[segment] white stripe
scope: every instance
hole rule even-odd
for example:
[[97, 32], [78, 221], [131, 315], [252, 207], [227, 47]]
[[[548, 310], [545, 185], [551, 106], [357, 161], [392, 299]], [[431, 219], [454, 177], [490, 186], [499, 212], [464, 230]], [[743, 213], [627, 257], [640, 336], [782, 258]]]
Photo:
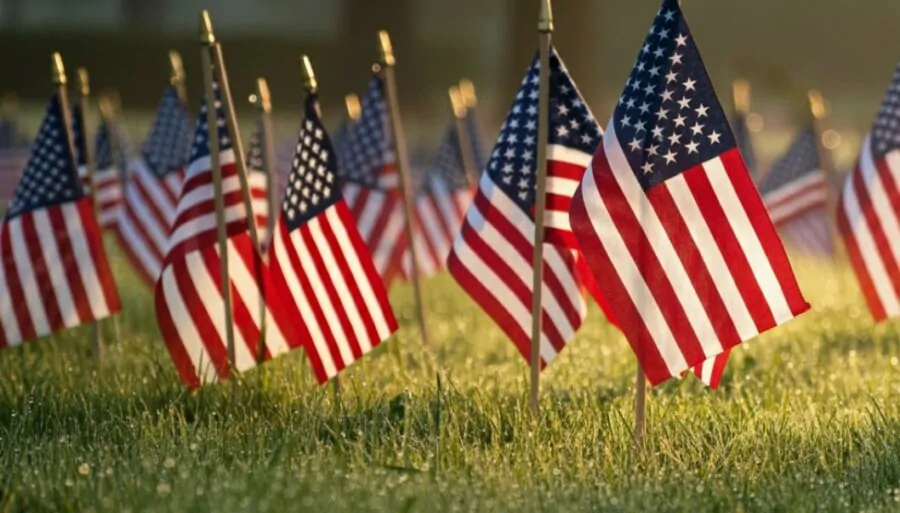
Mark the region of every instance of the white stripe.
[[[282, 230], [278, 228], [273, 243], [273, 249], [284, 279], [291, 294], [291, 298], [284, 298], [284, 300], [291, 300], [298, 310], [303, 324], [309, 331], [312, 344], [315, 349], [316, 355], [321, 362], [327, 376], [332, 377], [337, 374], [335, 363], [326, 342], [325, 337], [313, 311], [309, 308], [316, 298], [308, 298], [301, 285], [286, 251], [285, 244], [293, 244], [290, 239], [282, 240]], [[303, 268], [298, 271], [304, 272]]]
[[[194, 218], [186, 222], [182, 222], [171, 234], [165, 254], [167, 254], [180, 244], [187, 240], [209, 231], [214, 231], [217, 227], [216, 212], [213, 211]], [[247, 219], [246, 212], [243, 203], [235, 203], [224, 210], [224, 219], [226, 224]]]
[[[160, 191], [155, 179], [139, 174], [134, 176], [132, 180], [139, 183], [147, 193], [156, 208], [162, 215], [168, 217], [166, 226], [161, 225], [141, 195], [136, 184], [129, 184], [125, 192], [125, 201], [128, 207], [134, 214], [136, 220], [148, 235], [150, 241], [160, 252], [164, 252], [167, 243], [168, 233], [170, 229], [171, 220], [175, 207]], [[123, 209], [121, 217], [127, 217]], [[139, 245], [146, 244], [142, 240]]]
[[705, 360], [701, 365], [701, 380], [707, 385], [711, 386], [713, 374], [714, 367], [718, 356], [714, 356]]
[[314, 296], [325, 318], [327, 325], [325, 329], [331, 333], [340, 354], [341, 359], [345, 367], [353, 362], [354, 358], [346, 336], [341, 325], [337, 314], [325, 287], [324, 283], [306, 246], [301, 233], [302, 227], [291, 232], [290, 238], [308, 280]]
[[[89, 247], [85, 229], [82, 225], [79, 211], [75, 203], [62, 204], [63, 215], [77, 265], [80, 273], [84, 288], [94, 319], [103, 319], [111, 314], [105, 298], [97, 269]], [[99, 253], [104, 254], [101, 248]]]
[[343, 198], [347, 206], [352, 209], [355, 202], [359, 195], [361, 188], [357, 185], [348, 183], [343, 187], [342, 192]]
[[[7, 344], [10, 346], [16, 346], [21, 345], [23, 338], [19, 328], [18, 322], [13, 305], [13, 299], [5, 273], [5, 266], [3, 260], [0, 260], [0, 284], [2, 284], [2, 293], [0, 293], [0, 323], [3, 327]], [[0, 225], [0, 235], [6, 224], [5, 222]]]
[[[214, 363], [205, 348], [188, 309], [181, 296], [174, 273], [173, 269], [170, 265], [163, 272], [160, 278], [162, 286], [162, 291], [168, 313], [171, 317], [179, 338], [193, 365], [196, 373], [203, 383], [215, 382], [218, 378], [216, 373]], [[184, 284], [189, 287], [193, 284]]]
[[[135, 178], [139, 180], [145, 191], [164, 216], [169, 216], [166, 220], [170, 225], [174, 216], [176, 206], [164, 188], [172, 190], [177, 193], [180, 192], [181, 177], [176, 173], [171, 173], [165, 176], [161, 182], [153, 173], [142, 160], [138, 160], [137, 165], [133, 171]], [[168, 231], [168, 225], [165, 230]]]
[[61, 256], [57, 244], [53, 226], [46, 209], [39, 209], [32, 212], [35, 230], [38, 237], [44, 259], [47, 265], [47, 273], [52, 284], [57, 304], [65, 327], [72, 327], [81, 324], [77, 309], [74, 303], [66, 271], [65, 263], [69, 261], [70, 255]]
[[370, 258], [368, 254], [359, 255], [350, 239], [348, 230], [354, 229], [344, 225], [336, 209], [332, 207], [325, 211], [325, 216], [332, 229], [341, 250], [345, 256], [350, 269], [352, 278], [362, 296], [364, 302], [368, 307], [368, 311], [381, 340], [387, 338], [391, 333], [385, 314], [380, 305], [368, 276], [362, 266], [361, 259]]
[[777, 224], [804, 210], [816, 205], [820, 204], [824, 205], [827, 199], [827, 191], [824, 189], [811, 189], [799, 195], [790, 202], [772, 206], [771, 208], [767, 207], [772, 223]]
[[555, 176], [548, 176], [547, 178], [546, 187], [547, 193], [570, 198], [574, 195], [579, 184], [579, 180], [574, 180], [567, 178]]
[[766, 205], [774, 205], [806, 189], [820, 188], [815, 186], [819, 186], [824, 189], [826, 185], [826, 181], [823, 172], [819, 170], [815, 170], [805, 176], [795, 179], [780, 187], [763, 195], [763, 200]]
[[[450, 246], [449, 239], [451, 235], [444, 233], [444, 228], [439, 220], [439, 216], [444, 217], [440, 212], [436, 211], [432, 202], [428, 197], [422, 197], [418, 203], [418, 214], [420, 225], [423, 229], [423, 235], [434, 249], [442, 262], [445, 259], [449, 251]], [[441, 197], [434, 196], [434, 201], [441, 201], [446, 199], [446, 194]], [[431, 260], [429, 257], [424, 260]]]
[[570, 232], [571, 228], [569, 212], [565, 211], [547, 210], [545, 213], [545, 224], [546, 228], [552, 228]]
[[28, 253], [22, 225], [22, 215], [7, 222], [6, 226], [10, 231], [10, 240], [15, 264], [24, 297], [18, 300], [24, 300], [28, 308], [30, 319], [35, 331], [38, 336], [45, 335], [51, 331], [43, 305], [43, 298], [36, 277], [30, 255]]
[[704, 163], [703, 166], [713, 190], [721, 205], [730, 206], [732, 208], [723, 208], [727, 221], [751, 267], [754, 277], [762, 292], [777, 324], [781, 324], [794, 317], [771, 263], [754, 229], [723, 164], [718, 157]]
[[395, 204], [391, 211], [385, 215], [389, 216], [388, 221], [381, 234], [373, 234], [374, 239], [369, 240], [369, 246], [377, 270], [382, 274], [388, 269], [392, 263], [391, 259], [397, 247], [398, 241], [403, 235], [404, 227], [404, 220], [401, 213], [399, 204]]
[[874, 161], [870, 142], [867, 138], [864, 142], [863, 150], [861, 156], [860, 170], [862, 174], [872, 207], [883, 231], [891, 252], [890, 258], [895, 262], [900, 261], [900, 224], [897, 217], [900, 213], [895, 211], [888, 196], [887, 190]]
[[388, 197], [383, 193], [373, 191], [369, 191], [368, 196], [365, 201], [365, 203], [356, 220], [359, 231], [367, 242], [370, 240], [372, 230], [378, 219], [384, 204]]
[[118, 227], [120, 234], [131, 251], [135, 255], [147, 274], [155, 279], [160, 275], [162, 263], [149, 251], [149, 247], [135, 227], [133, 226], [129, 217], [123, 209], [117, 220]]
[[591, 163], [593, 155], [579, 150], [569, 148], [565, 146], [550, 144], [548, 147], [548, 160], [559, 161], [587, 168]]
[[[188, 192], [180, 197], [175, 218], [197, 205], [205, 202], [214, 201], [214, 185], [210, 183], [199, 186], [193, 188]], [[239, 176], [233, 175], [221, 180], [223, 196], [231, 193], [242, 191]]]
[[644, 191], [641, 187], [620, 146], [614, 127], [610, 125], [603, 142], [612, 173], [633, 213], [641, 226], [652, 251], [657, 258], [665, 274], [664, 279], [669, 282], [692, 329], [706, 356], [711, 356], [722, 352], [723, 348], [710, 320], [709, 314], [703, 306], [696, 289], [661, 221]]

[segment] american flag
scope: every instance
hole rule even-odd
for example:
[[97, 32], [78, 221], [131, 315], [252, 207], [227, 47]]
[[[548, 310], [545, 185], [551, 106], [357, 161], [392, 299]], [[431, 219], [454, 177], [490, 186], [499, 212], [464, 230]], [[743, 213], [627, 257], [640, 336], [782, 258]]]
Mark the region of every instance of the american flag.
[[157, 109], [156, 116], [140, 156], [131, 161], [121, 209], [116, 224], [116, 234], [120, 245], [139, 274], [149, 286], [154, 287], [161, 271], [171, 227], [175, 213], [191, 143], [191, 127], [189, 115], [182, 105], [174, 88], [168, 87]]
[[466, 111], [465, 121], [467, 133], [471, 142], [472, 151], [475, 162], [476, 169], [480, 171], [488, 163], [489, 155], [485, 144], [484, 131], [479, 119], [477, 112], [474, 107], [469, 107]]
[[361, 117], [350, 126], [336, 148], [343, 185], [344, 198], [354, 217], [361, 235], [371, 252], [377, 271], [387, 285], [402, 273], [401, 258], [406, 248], [403, 207], [392, 132], [388, 115], [382, 80], [377, 75], [372, 78], [361, 103]]
[[[559, 116], [551, 118], [557, 123], [549, 125], [549, 141], [537, 141], [539, 61], [537, 57], [527, 72], [507, 117], [477, 191], [447, 261], [448, 270], [462, 287], [501, 328], [514, 343], [526, 361], [530, 361], [533, 270], [532, 265], [535, 227], [534, 214], [538, 144], [548, 144], [550, 159], [578, 158], [576, 151], [565, 153], [551, 150], [562, 128], [570, 130], [569, 119]], [[546, 243], [544, 248], [542, 309], [543, 317], [540, 356], [543, 365], [549, 364], [578, 330], [585, 316], [586, 308], [575, 275], [574, 256], [571, 250]], [[564, 93], [561, 89], [565, 83], [557, 77], [562, 67], [556, 54], [551, 52], [551, 66], [550, 97], [559, 99]]]
[[746, 168], [677, 0], [665, 0], [647, 37], [598, 150], [574, 198], [571, 213], [573, 232], [614, 314], [652, 384], [658, 384], [806, 311], [810, 307], [802, 296], [780, 240]]
[[753, 177], [757, 177], [759, 172], [756, 156], [752, 142], [752, 136], [750, 131], [746, 114], [739, 111], [735, 111], [733, 117], [734, 130], [733, 135], [737, 148], [744, 159], [745, 165]]
[[88, 196], [92, 196], [91, 189], [91, 184], [88, 177], [87, 156], [87, 150], [86, 122], [83, 110], [79, 102], [72, 103], [71, 123], [72, 137], [75, 153], [76, 163], [78, 167], [78, 172], [82, 182], [85, 192]]
[[774, 164], [771, 170], [760, 183], [759, 189], [772, 220], [785, 242], [799, 250], [812, 255], [830, 256], [833, 252], [833, 240], [827, 208], [829, 184], [825, 174], [820, 168], [818, 146], [814, 130], [810, 128], [800, 133], [790, 146], [786, 154]]
[[0, 228], [0, 253], [2, 260], [0, 273], [0, 348], [14, 345], [61, 330], [107, 317], [120, 309], [120, 302], [102, 244], [100, 230], [93, 216], [91, 201], [83, 191], [67, 136], [64, 113], [58, 96], [54, 95], [50, 102], [27, 165]]
[[271, 261], [274, 286], [305, 345], [318, 381], [325, 382], [388, 338], [398, 327], [384, 287], [348, 208], [342, 199], [337, 170], [337, 157], [319, 116], [317, 95], [309, 94], [306, 99], [305, 118], [302, 123], [290, 177], [273, 241]]
[[115, 129], [105, 121], [100, 124], [96, 137], [95, 156], [96, 170], [94, 174], [94, 180], [96, 188], [95, 198], [99, 205], [99, 221], [101, 228], [110, 228], [115, 226], [122, 203], [121, 169], [117, 163], [117, 153], [121, 151], [114, 149], [110, 131]]
[[261, 123], [257, 122], [252, 131], [246, 159], [248, 184], [253, 202], [254, 213], [260, 245], [264, 253], [269, 245], [268, 223], [269, 219], [268, 176], [264, 164], [264, 143]]
[[[199, 112], [193, 144], [161, 274], [157, 283], [155, 296], [157, 321], [176, 368], [183, 382], [191, 388], [231, 376], [228, 353], [225, 316], [225, 302], [221, 287], [222, 256], [218, 245], [215, 200], [207, 118], [207, 103], [204, 99]], [[257, 366], [259, 359], [267, 360], [297, 347], [300, 341], [293, 335], [291, 321], [276, 302], [275, 294], [264, 292], [273, 290], [268, 270], [250, 240], [248, 214], [244, 204], [235, 156], [218, 92], [216, 85], [215, 106], [217, 117], [222, 193], [227, 236], [227, 268], [233, 304], [232, 313], [236, 371], [242, 372]]]
[[29, 154], [29, 143], [26, 137], [20, 133], [18, 123], [13, 119], [6, 117], [0, 117], [0, 178], [0, 203], [5, 204], [11, 199], [23, 170], [26, 166]]
[[878, 321], [900, 315], [900, 211], [897, 206], [900, 199], [900, 110], [900, 66], [898, 66], [869, 135], [865, 138], [857, 165], [844, 184], [838, 208], [837, 224], [844, 241], [848, 255], [872, 315]]

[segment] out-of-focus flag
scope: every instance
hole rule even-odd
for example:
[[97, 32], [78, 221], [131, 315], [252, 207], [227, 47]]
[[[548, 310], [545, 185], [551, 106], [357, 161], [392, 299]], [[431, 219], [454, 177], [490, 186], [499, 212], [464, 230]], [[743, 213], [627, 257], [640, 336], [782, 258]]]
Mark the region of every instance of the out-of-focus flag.
[[774, 164], [771, 170], [760, 183], [759, 189], [772, 220], [783, 239], [790, 246], [811, 255], [828, 256], [833, 255], [833, 240], [827, 208], [829, 184], [825, 174], [820, 168], [819, 151], [814, 130], [811, 128], [804, 131], [793, 141], [786, 154]]
[[[533, 255], [535, 225], [534, 217], [538, 144], [548, 145], [548, 159], [574, 166], [581, 162], [581, 173], [590, 159], [590, 154], [568, 149], [557, 150], [560, 139], [571, 136], [572, 121], [584, 123], [587, 110], [560, 112], [561, 108], [570, 109], [572, 85], [555, 50], [550, 50], [550, 106], [558, 112], [550, 118], [549, 141], [537, 141], [539, 58], [535, 59], [526, 74], [508, 114], [501, 133], [447, 261], [448, 269], [461, 286], [502, 329], [513, 342], [526, 361], [530, 361], [532, 317]], [[587, 309], [576, 278], [574, 251], [547, 243], [544, 248], [542, 310], [543, 316], [540, 354], [542, 365], [549, 364], [581, 326]], [[582, 141], [581, 136], [594, 138], [595, 145], [600, 134], [583, 129], [579, 124], [577, 140]]]
[[[155, 297], [157, 321], [176, 368], [183, 382], [191, 388], [231, 376], [227, 343], [224, 299], [221, 286], [222, 256], [218, 245], [214, 188], [207, 119], [207, 103], [204, 99], [200, 109], [189, 162], [184, 179], [161, 274], [157, 283]], [[293, 334], [291, 323], [294, 319], [286, 318], [273, 291], [268, 270], [250, 240], [248, 213], [245, 208], [235, 156], [217, 88], [216, 92], [215, 106], [217, 117], [222, 193], [227, 237], [228, 265], [227, 271], [231, 292], [236, 372], [242, 372], [257, 366], [259, 359], [267, 360], [297, 347], [300, 342]]]
[[341, 196], [337, 167], [337, 157], [319, 116], [317, 94], [309, 93], [307, 99], [292, 170], [274, 235], [271, 257], [273, 283], [296, 330], [303, 341], [318, 380], [323, 383], [370, 351], [393, 333], [398, 327], [383, 284], [357, 228], [356, 223]]
[[85, 193], [90, 197], [92, 193], [88, 176], [87, 157], [87, 150], [86, 123], [83, 110], [79, 102], [73, 102], [71, 109], [71, 130], [75, 154], [76, 163]]
[[264, 253], [269, 246], [271, 234], [268, 233], [269, 209], [269, 203], [267, 183], [268, 183], [267, 170], [265, 169], [263, 156], [264, 146], [262, 128], [261, 124], [257, 123], [252, 131], [246, 159], [248, 175], [248, 183], [254, 206], [254, 215], [256, 220], [257, 232], [261, 248]]
[[574, 198], [571, 213], [572, 228], [597, 281], [651, 383], [658, 384], [806, 311], [810, 307], [802, 296], [783, 247], [743, 161], [677, 0], [665, 0], [647, 37], [598, 150]]
[[5, 204], [11, 199], [23, 170], [27, 163], [30, 145], [27, 137], [22, 134], [16, 119], [8, 116], [0, 116], [0, 178], [0, 204]]
[[91, 200], [84, 194], [67, 136], [64, 113], [58, 95], [53, 95], [27, 165], [0, 228], [0, 293], [0, 348], [10, 346], [54, 332], [107, 317], [120, 309], [120, 301], [101, 241], [100, 229], [94, 218]]
[[733, 84], [733, 95], [735, 107], [733, 114], [733, 136], [736, 143], [736, 146], [743, 157], [745, 164], [748, 170], [755, 179], [759, 176], [758, 165], [752, 142], [752, 134], [748, 122], [748, 118], [750, 115], [750, 100], [751, 90], [749, 82], [745, 80], [736, 80]]
[[127, 181], [124, 187], [123, 204], [116, 222], [116, 234], [120, 245], [139, 274], [149, 286], [154, 287], [160, 274], [171, 227], [175, 213], [191, 143], [191, 125], [188, 113], [182, 105], [174, 87], [168, 87], [157, 109], [156, 116], [140, 156], [130, 161]]
[[376, 268], [387, 286], [401, 273], [401, 258], [406, 248], [402, 200], [392, 132], [384, 96], [384, 85], [378, 75], [372, 77], [361, 104], [361, 117], [350, 125], [337, 148], [339, 167], [344, 184], [343, 189], [344, 199], [356, 220], [359, 231], [372, 255]]
[[111, 130], [115, 130], [105, 121], [100, 124], [96, 137], [95, 154], [94, 153], [96, 168], [94, 175], [94, 182], [96, 186], [95, 198], [99, 205], [99, 221], [101, 228], [110, 228], [114, 226], [117, 220], [122, 203], [121, 171], [117, 163], [117, 152], [111, 139]]
[[871, 130], [863, 143], [857, 166], [845, 182], [839, 202], [837, 220], [838, 229], [844, 240], [846, 250], [871, 313], [876, 322], [900, 315], [900, 127], [900, 66], [898, 66]]

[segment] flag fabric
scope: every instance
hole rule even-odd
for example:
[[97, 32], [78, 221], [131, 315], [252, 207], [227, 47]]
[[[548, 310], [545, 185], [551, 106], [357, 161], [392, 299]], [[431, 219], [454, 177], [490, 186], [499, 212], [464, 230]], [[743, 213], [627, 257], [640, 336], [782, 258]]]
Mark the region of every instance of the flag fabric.
[[252, 131], [246, 159], [248, 184], [253, 202], [254, 216], [256, 220], [257, 232], [261, 248], [264, 254], [269, 246], [271, 234], [268, 233], [269, 211], [268, 182], [268, 172], [264, 165], [264, 148], [262, 126], [258, 121]]
[[50, 102], [27, 165], [0, 227], [0, 292], [0, 348], [11, 346], [55, 332], [107, 317], [120, 309], [120, 301], [102, 244], [100, 230], [93, 216], [91, 201], [84, 193], [67, 136], [64, 113], [58, 96], [54, 95]]
[[[552, 148], [562, 121], [568, 130], [570, 121], [560, 116], [550, 118], [557, 123], [549, 126], [549, 141], [537, 141], [539, 59], [535, 58], [524, 78], [504, 124], [490, 159], [447, 261], [448, 270], [460, 285], [500, 327], [512, 341], [524, 358], [529, 361], [531, 352], [534, 221], [537, 144], [545, 144]], [[568, 249], [546, 243], [544, 250], [542, 293], [542, 326], [540, 353], [542, 365], [549, 364], [581, 326], [587, 309], [575, 276], [574, 253]], [[558, 105], [564, 93], [560, 88], [566, 83], [559, 77], [564, 68], [555, 51], [550, 51], [550, 89], [551, 104]]]
[[600, 145], [574, 198], [571, 213], [572, 229], [602, 291], [651, 383], [656, 385], [806, 311], [810, 307], [802, 296], [783, 247], [743, 161], [677, 0], [664, 0], [644, 44]]
[[838, 206], [837, 225], [844, 242], [848, 256], [871, 313], [875, 320], [880, 321], [900, 315], [900, 207], [900, 129], [900, 65], [894, 74], [892, 83], [884, 98], [871, 131], [863, 142], [860, 156], [856, 166], [844, 184]]
[[29, 155], [29, 143], [27, 138], [21, 133], [16, 120], [3, 115], [0, 119], [0, 178], [0, 203], [5, 204], [11, 199], [23, 170], [26, 166]]
[[86, 195], [92, 198], [91, 184], [88, 176], [86, 122], [80, 102], [75, 101], [71, 107], [71, 130], [78, 172]]
[[[222, 256], [218, 244], [213, 177], [207, 120], [207, 103], [204, 99], [199, 112], [190, 156], [165, 256], [163, 269], [156, 286], [155, 300], [158, 325], [182, 382], [191, 387], [230, 377], [232, 371], [228, 354], [224, 299], [221, 287]], [[214, 101], [217, 117], [222, 192], [227, 238], [228, 277], [231, 291], [235, 357], [234, 370], [242, 372], [298, 346], [299, 342], [293, 334], [291, 319], [285, 317], [273, 292], [268, 270], [250, 240], [248, 212], [245, 207], [233, 147], [216, 87], [216, 97]]]
[[174, 88], [168, 87], [157, 109], [156, 115], [141, 154], [129, 163], [129, 171], [124, 190], [123, 204], [116, 222], [116, 235], [120, 245], [138, 273], [149, 286], [154, 287], [161, 271], [171, 226], [174, 218], [190, 148], [192, 135], [189, 115], [182, 105]]
[[820, 167], [818, 146], [814, 130], [810, 128], [805, 130], [793, 141], [786, 154], [775, 163], [770, 171], [759, 184], [759, 189], [771, 218], [783, 240], [789, 245], [809, 255], [829, 256], [833, 255], [833, 240], [827, 208], [829, 184], [825, 174]]
[[404, 214], [392, 132], [384, 94], [384, 86], [380, 77], [376, 74], [371, 80], [361, 103], [361, 115], [357, 121], [348, 126], [347, 131], [336, 148], [343, 186], [344, 199], [351, 211], [361, 235], [371, 253], [376, 267], [385, 284], [389, 284], [402, 273], [401, 260], [407, 244], [404, 226]]
[[122, 203], [121, 169], [117, 163], [116, 149], [111, 138], [112, 127], [105, 121], [100, 124], [96, 137], [95, 152], [95, 166], [94, 181], [96, 188], [95, 199], [98, 203], [98, 217], [101, 228], [112, 228], [116, 223]]
[[469, 107], [466, 111], [465, 119], [466, 129], [470, 142], [475, 166], [478, 171], [482, 170], [487, 163], [489, 158], [488, 150], [485, 145], [484, 131], [475, 107]]
[[398, 327], [383, 284], [349, 210], [342, 198], [338, 177], [337, 157], [319, 116], [317, 94], [308, 94], [293, 165], [273, 240], [271, 259], [273, 283], [286, 308], [287, 317], [294, 320], [294, 326], [303, 341], [319, 383], [327, 381], [389, 337]]

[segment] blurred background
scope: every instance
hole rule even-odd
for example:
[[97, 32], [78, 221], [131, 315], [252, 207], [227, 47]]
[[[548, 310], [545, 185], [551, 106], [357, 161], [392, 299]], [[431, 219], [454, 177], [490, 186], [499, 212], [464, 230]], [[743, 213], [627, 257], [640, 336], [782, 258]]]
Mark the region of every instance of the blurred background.
[[[88, 67], [95, 90], [114, 89], [120, 93], [133, 135], [139, 139], [168, 78], [167, 50], [178, 49], [184, 58], [193, 105], [201, 90], [197, 25], [199, 10], [209, 9], [225, 54], [236, 102], [244, 117], [253, 112], [245, 100], [259, 75], [269, 79], [279, 129], [290, 133], [300, 115], [299, 54], [309, 53], [317, 72], [325, 114], [334, 121], [344, 114], [343, 97], [346, 92], [363, 92], [376, 51], [376, 30], [389, 29], [394, 43], [402, 109], [409, 138], [416, 147], [436, 147], [450, 111], [446, 87], [465, 76], [475, 81], [488, 134], [492, 139], [536, 47], [536, 0], [0, 0], [0, 91], [17, 91], [24, 113], [39, 111], [49, 92], [49, 53], [61, 50], [71, 75], [76, 66]], [[831, 103], [832, 125], [841, 135], [838, 162], [846, 167], [853, 159], [860, 137], [872, 120], [900, 53], [895, 33], [900, 7], [896, 0], [789, 0], [683, 0], [683, 7], [724, 105], [731, 106], [731, 81], [743, 76], [753, 85], [753, 129], [763, 163], [785, 148], [788, 135], [808, 120], [806, 89], [819, 88]], [[558, 0], [554, 4], [556, 45], [601, 125], [606, 122], [660, 1]], [[33, 130], [36, 116], [22, 116]]]

